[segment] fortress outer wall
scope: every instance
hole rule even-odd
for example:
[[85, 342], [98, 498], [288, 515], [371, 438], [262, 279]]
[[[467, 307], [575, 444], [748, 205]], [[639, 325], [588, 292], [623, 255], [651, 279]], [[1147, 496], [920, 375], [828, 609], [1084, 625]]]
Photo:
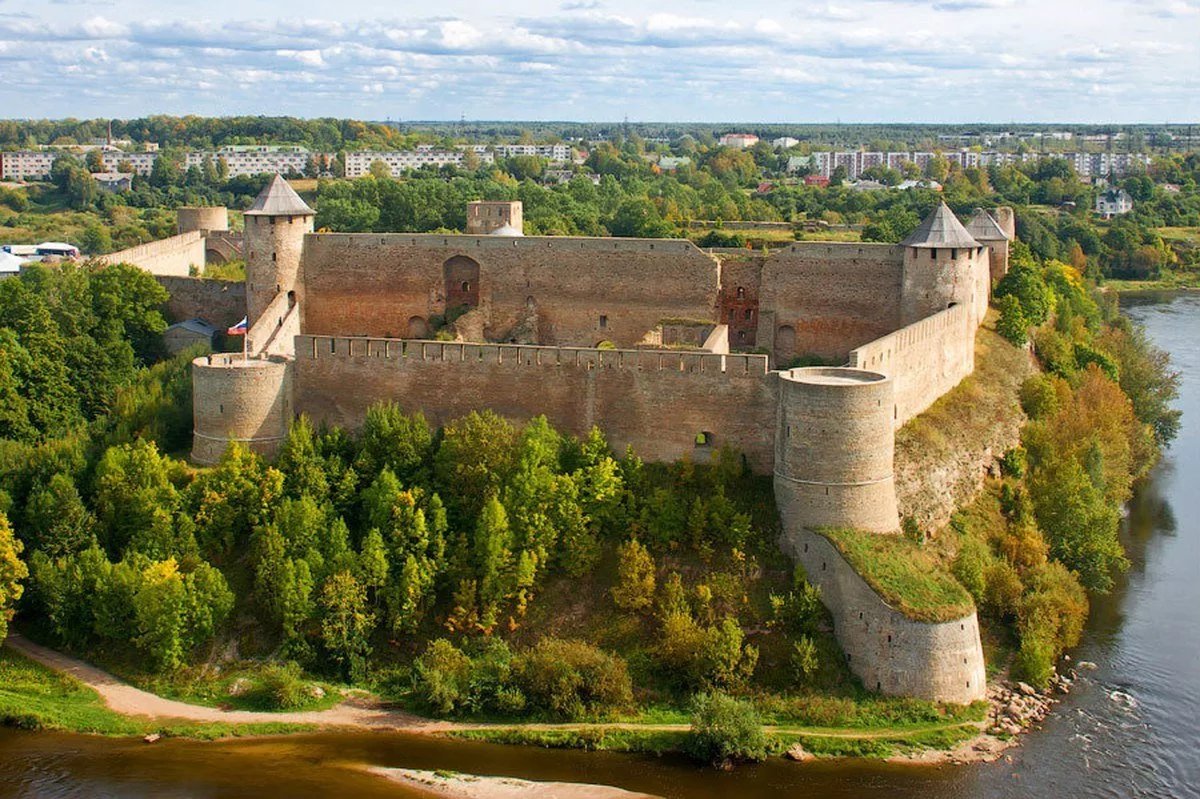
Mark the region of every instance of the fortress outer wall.
[[782, 548], [804, 566], [809, 581], [820, 588], [823, 601], [833, 616], [835, 634], [846, 655], [849, 666], [866, 688], [887, 694], [966, 704], [986, 697], [986, 674], [976, 613], [942, 623], [914, 621], [887, 604], [852, 568], [827, 538], [796, 526], [781, 495], [779, 505], [785, 529]]
[[489, 409], [518, 422], [543, 414], [559, 429], [579, 436], [598, 425], [616, 453], [630, 445], [646, 460], [669, 461], [686, 456], [703, 463], [723, 443], [743, 451], [751, 468], [763, 474], [771, 469], [775, 424], [774, 378], [768, 374], [766, 356], [639, 350], [608, 350], [382, 339], [338, 338], [304, 335], [296, 337], [296, 408], [316, 421], [354, 428], [361, 424], [367, 408], [376, 401], [393, 400], [407, 412], [421, 411], [436, 426], [473, 411]]

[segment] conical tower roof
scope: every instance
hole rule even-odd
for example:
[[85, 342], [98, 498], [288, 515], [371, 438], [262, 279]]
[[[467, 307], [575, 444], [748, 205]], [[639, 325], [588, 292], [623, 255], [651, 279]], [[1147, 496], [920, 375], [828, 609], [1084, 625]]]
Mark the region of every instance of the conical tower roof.
[[282, 216], [295, 216], [314, 215], [315, 213], [291, 187], [283, 177], [277, 173], [255, 199], [250, 208], [245, 211], [245, 215]]
[[989, 213], [981, 208], [977, 208], [966, 226], [967, 232], [978, 241], [982, 242], [991, 241], [1008, 240], [1008, 236]]
[[935, 210], [925, 218], [912, 234], [902, 242], [902, 246], [921, 248], [975, 248], [981, 246], [979, 242], [971, 236], [947, 205], [942, 201]]

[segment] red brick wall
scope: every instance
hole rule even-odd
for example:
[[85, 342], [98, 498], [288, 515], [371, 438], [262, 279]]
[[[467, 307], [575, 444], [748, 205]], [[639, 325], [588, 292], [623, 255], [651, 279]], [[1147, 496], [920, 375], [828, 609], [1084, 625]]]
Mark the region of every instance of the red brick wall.
[[[586, 239], [563, 237], [503, 237], [419, 234], [311, 234], [305, 242], [301, 295], [305, 331], [314, 334], [394, 337], [407, 335], [409, 318], [427, 319], [446, 310], [448, 300], [443, 265], [454, 256], [466, 256], [480, 263], [479, 307], [485, 314], [487, 336], [498, 341], [508, 339], [507, 333], [523, 319], [531, 299], [539, 314], [538, 327], [543, 344], [592, 346], [605, 339], [619, 346], [633, 346], [664, 318], [679, 317], [712, 320], [717, 300], [717, 262], [687, 241], [670, 240]], [[600, 328], [600, 316], [606, 317], [606, 327]]]
[[900, 309], [903, 263], [902, 248], [891, 245], [847, 243], [796, 243], [767, 259], [763, 267], [760, 307], [761, 318], [757, 338], [758, 346], [774, 349], [776, 331], [783, 325], [795, 330], [795, 344], [791, 351], [775, 353], [781, 363], [796, 355], [814, 355], [835, 360], [844, 358], [850, 350], [900, 327]]

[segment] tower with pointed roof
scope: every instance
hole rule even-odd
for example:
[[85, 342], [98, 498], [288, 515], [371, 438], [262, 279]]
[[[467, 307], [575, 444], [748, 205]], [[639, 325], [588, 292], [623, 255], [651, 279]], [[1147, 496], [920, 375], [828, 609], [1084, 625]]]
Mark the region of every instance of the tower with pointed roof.
[[280, 175], [276, 174], [244, 213], [244, 248], [246, 263], [246, 287], [248, 323], [252, 329], [277, 294], [294, 292], [306, 233], [314, 231], [314, 212]]
[[941, 202], [901, 244], [904, 249], [901, 294], [901, 324], [909, 325], [955, 305], [965, 304], [978, 311], [980, 318], [986, 310], [987, 286], [982, 287], [982, 299], [978, 279], [980, 262], [988, 257], [986, 248], [970, 234], [945, 203]]
[[986, 246], [989, 252], [990, 275], [992, 285], [999, 281], [1007, 272], [1008, 263], [1009, 243], [1012, 237], [1000, 224], [998, 216], [1009, 219], [1013, 218], [1011, 208], [1003, 207], [996, 209], [997, 216], [981, 208], [976, 208], [966, 227], [967, 231], [978, 241]]

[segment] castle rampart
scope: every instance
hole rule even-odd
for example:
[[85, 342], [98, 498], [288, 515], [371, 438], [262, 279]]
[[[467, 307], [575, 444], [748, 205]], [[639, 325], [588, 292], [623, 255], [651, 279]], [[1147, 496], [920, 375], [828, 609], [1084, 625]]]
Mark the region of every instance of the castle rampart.
[[777, 494], [784, 527], [784, 550], [803, 565], [809, 581], [821, 589], [823, 601], [833, 616], [835, 633], [851, 668], [866, 688], [888, 694], [966, 704], [986, 697], [986, 674], [976, 612], [945, 622], [914, 621], [889, 605], [860, 577], [827, 537], [795, 526], [788, 498]]
[[296, 338], [295, 382], [298, 410], [318, 421], [356, 428], [372, 403], [392, 399], [408, 412], [422, 411], [433, 424], [442, 424], [473, 410], [491, 409], [508, 418], [525, 420], [544, 413], [557, 428], [578, 436], [599, 425], [617, 452], [630, 445], [647, 460], [672, 460], [686, 456], [703, 463], [716, 447], [726, 443], [744, 452], [750, 467], [762, 472], [770, 470], [774, 442], [775, 392], [765, 356], [684, 351], [623, 350], [334, 337], [302, 335]]
[[972, 372], [974, 368], [975, 321], [973, 309], [965, 305], [956, 305], [862, 346], [850, 352], [848, 365], [855, 368], [873, 370], [892, 376], [894, 383], [894, 423], [897, 428], [923, 411]]
[[192, 459], [201, 465], [219, 462], [230, 441], [242, 442], [255, 452], [271, 456], [277, 451], [293, 418], [291, 362], [284, 359], [255, 358], [244, 360], [240, 353], [202, 356], [193, 361], [194, 433]]
[[193, 267], [200, 269], [205, 265], [205, 243], [203, 234], [197, 231], [191, 231], [174, 236], [140, 245], [95, 258], [97, 262], [105, 264], [127, 263], [138, 267], [156, 276], [188, 277]]
[[245, 286], [243, 282], [187, 277], [157, 275], [155, 280], [171, 294], [165, 306], [169, 321], [182, 321], [195, 318], [201, 318], [220, 328], [227, 328], [237, 323], [246, 313]]

